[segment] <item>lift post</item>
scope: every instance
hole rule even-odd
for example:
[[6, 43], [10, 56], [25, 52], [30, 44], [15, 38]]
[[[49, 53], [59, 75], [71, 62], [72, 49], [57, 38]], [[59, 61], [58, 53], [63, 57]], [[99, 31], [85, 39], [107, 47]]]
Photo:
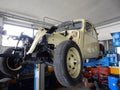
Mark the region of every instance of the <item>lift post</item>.
[[34, 90], [44, 90], [45, 88], [44, 89], [45, 79], [45, 73], [44, 75], [45, 69], [45, 64], [35, 64], [34, 71]]

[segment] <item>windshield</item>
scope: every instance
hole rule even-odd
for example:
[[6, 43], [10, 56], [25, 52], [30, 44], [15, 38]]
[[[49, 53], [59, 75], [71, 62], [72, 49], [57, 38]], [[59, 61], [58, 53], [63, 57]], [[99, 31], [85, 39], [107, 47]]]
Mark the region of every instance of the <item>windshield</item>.
[[68, 30], [72, 30], [81, 29], [82, 27], [82, 22], [78, 21], [80, 22], [76, 22], [68, 21], [66, 22], [61, 23], [63, 24], [58, 25], [58, 29], [55, 31], [61, 31]]

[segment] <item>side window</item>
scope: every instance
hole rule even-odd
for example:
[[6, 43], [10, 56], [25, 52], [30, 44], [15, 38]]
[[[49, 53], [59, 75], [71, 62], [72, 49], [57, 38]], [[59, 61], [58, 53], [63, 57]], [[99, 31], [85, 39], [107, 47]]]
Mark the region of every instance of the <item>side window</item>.
[[92, 35], [92, 32], [93, 28], [91, 24], [87, 22], [86, 23], [86, 31], [90, 34]]

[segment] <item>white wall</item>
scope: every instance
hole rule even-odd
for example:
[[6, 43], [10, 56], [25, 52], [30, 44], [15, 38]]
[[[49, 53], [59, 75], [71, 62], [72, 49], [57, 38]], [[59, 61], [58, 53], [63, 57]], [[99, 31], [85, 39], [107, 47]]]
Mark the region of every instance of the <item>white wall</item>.
[[96, 27], [97, 32], [99, 33], [98, 38], [100, 40], [105, 40], [112, 39], [111, 33], [116, 32], [120, 32], [120, 21], [119, 21], [109, 24], [98, 27]]

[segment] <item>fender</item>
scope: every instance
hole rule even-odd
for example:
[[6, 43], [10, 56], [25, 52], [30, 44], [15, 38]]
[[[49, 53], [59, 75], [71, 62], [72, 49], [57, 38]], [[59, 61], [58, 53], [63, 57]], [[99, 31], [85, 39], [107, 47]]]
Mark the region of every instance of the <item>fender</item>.
[[59, 33], [57, 32], [56, 32], [52, 34], [48, 37], [48, 43], [50, 44], [54, 44], [55, 46], [60, 45], [58, 44], [66, 40], [69, 40], [69, 38], [67, 38]]
[[42, 29], [38, 30], [38, 31], [32, 44], [30, 48], [27, 53], [28, 54], [33, 53], [34, 49], [35, 51], [36, 45], [37, 45], [40, 40], [41, 42], [42, 37], [46, 34], [47, 31], [44, 29], [40, 30]]

